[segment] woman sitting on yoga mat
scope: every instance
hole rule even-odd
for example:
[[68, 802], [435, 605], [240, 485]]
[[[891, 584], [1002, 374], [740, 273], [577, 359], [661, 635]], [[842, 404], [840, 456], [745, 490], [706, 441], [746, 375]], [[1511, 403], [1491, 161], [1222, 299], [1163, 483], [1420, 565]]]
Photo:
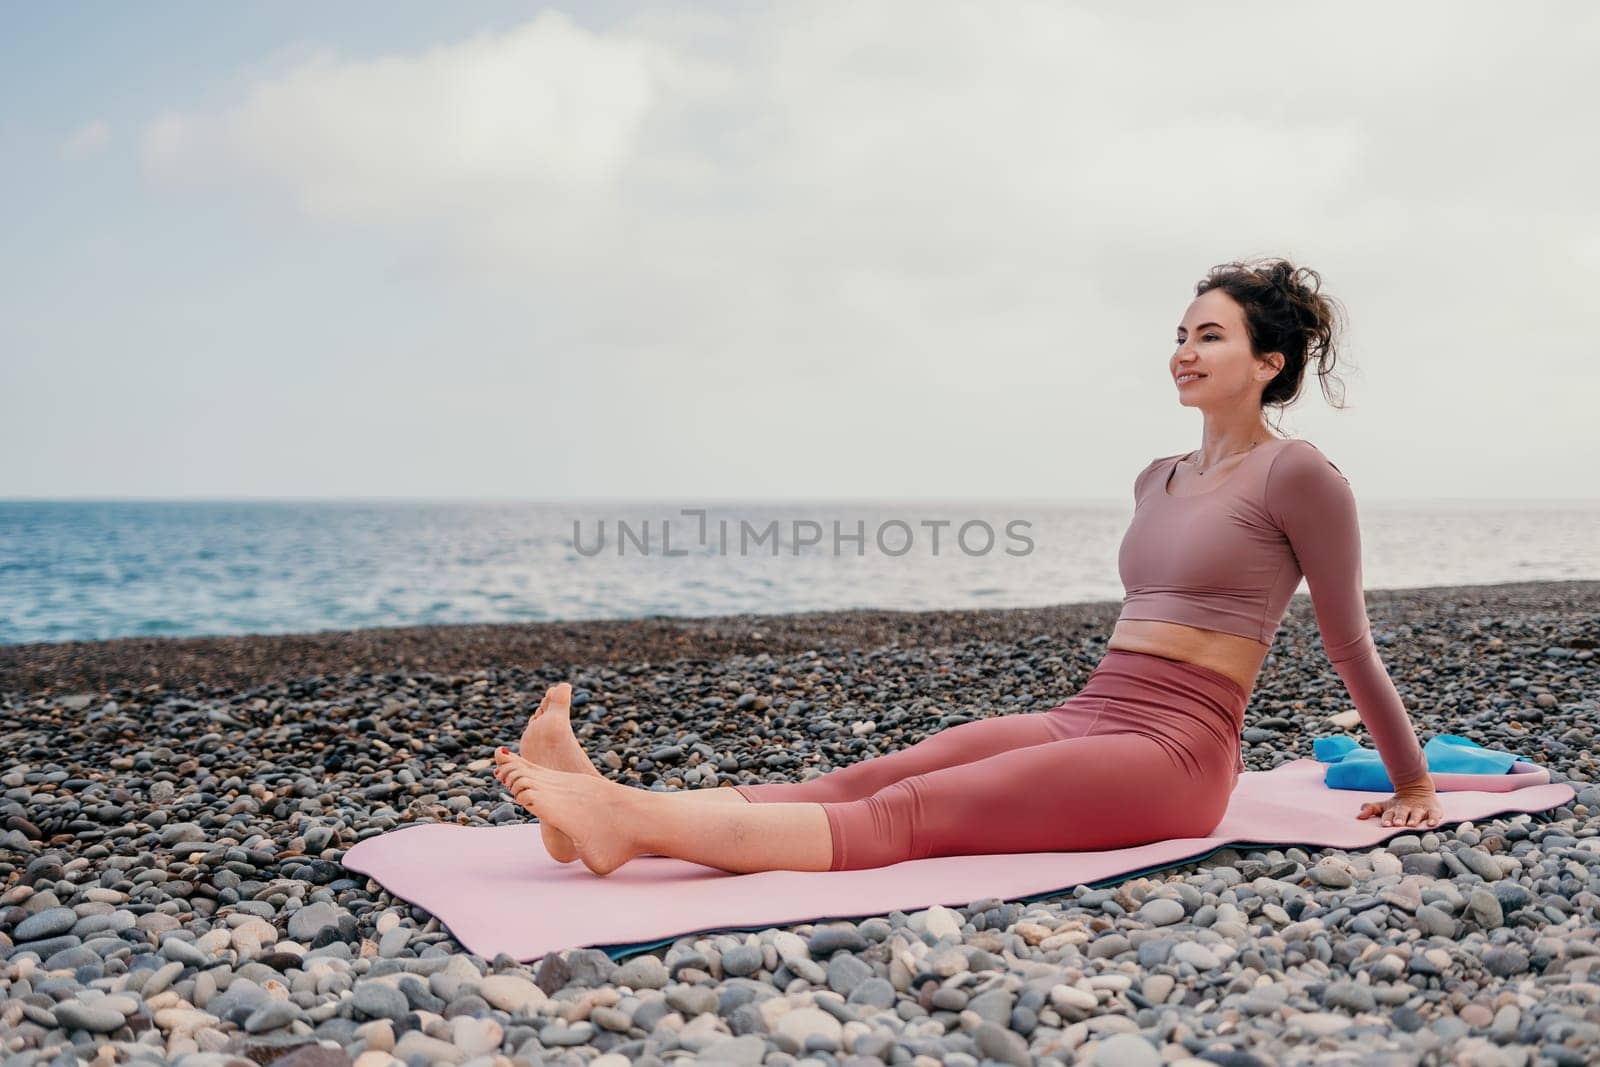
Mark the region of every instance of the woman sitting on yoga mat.
[[1321, 276], [1275, 259], [1261, 268], [1235, 263], [1212, 269], [1184, 314], [1168, 366], [1179, 401], [1204, 415], [1201, 447], [1151, 461], [1134, 479], [1135, 513], [1119, 549], [1119, 571], [1127, 594], [1106, 652], [1080, 691], [1049, 711], [997, 716], [951, 727], [905, 749], [848, 765], [807, 781], [664, 793], [625, 786], [600, 776], [569, 726], [570, 685], [553, 686], [526, 726], [519, 755], [499, 749], [495, 774], [541, 823], [545, 846], [562, 863], [578, 858], [601, 875], [644, 853], [675, 857], [734, 872], [860, 870], [928, 856], [1115, 849], [1167, 839], [1209, 836], [1222, 819], [1239, 772], [1244, 708], [1294, 590], [1306, 578], [1324, 648], [1373, 738], [1396, 794], [1382, 802], [1363, 804], [1353, 818], [1382, 815], [1384, 825], [1435, 825], [1443, 815], [1418, 740], [1372, 640], [1364, 604], [1356, 503], [1343, 473], [1308, 441], [1276, 436], [1264, 420], [1265, 407], [1295, 400], [1311, 359], [1325, 377], [1334, 364], [1335, 303], [1319, 292]]

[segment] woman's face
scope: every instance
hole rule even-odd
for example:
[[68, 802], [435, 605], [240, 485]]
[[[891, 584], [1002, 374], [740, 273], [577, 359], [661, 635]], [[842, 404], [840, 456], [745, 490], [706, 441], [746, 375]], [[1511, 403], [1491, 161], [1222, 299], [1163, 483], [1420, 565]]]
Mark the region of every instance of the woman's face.
[[[1244, 322], [1243, 308], [1226, 292], [1214, 288], [1194, 299], [1177, 328], [1175, 350], [1168, 364], [1181, 404], [1221, 410], [1247, 404], [1259, 408], [1261, 393], [1282, 362], [1256, 360], [1252, 353]], [[1202, 375], [1190, 380], [1187, 375]]]

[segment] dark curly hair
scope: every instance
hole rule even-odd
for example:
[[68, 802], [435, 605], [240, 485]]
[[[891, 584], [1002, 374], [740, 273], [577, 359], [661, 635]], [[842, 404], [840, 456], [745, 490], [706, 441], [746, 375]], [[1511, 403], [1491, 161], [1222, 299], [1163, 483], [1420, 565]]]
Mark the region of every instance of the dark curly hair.
[[1296, 268], [1286, 260], [1277, 258], [1247, 262], [1233, 262], [1213, 267], [1196, 286], [1195, 296], [1220, 288], [1241, 305], [1253, 354], [1259, 359], [1263, 353], [1282, 352], [1286, 363], [1262, 392], [1262, 409], [1275, 405], [1282, 411], [1299, 397], [1307, 365], [1314, 358], [1325, 396], [1332, 407], [1343, 408], [1342, 384], [1338, 403], [1330, 393], [1328, 383], [1337, 359], [1336, 334], [1342, 331], [1343, 308], [1335, 299], [1320, 292], [1321, 276], [1309, 268]]

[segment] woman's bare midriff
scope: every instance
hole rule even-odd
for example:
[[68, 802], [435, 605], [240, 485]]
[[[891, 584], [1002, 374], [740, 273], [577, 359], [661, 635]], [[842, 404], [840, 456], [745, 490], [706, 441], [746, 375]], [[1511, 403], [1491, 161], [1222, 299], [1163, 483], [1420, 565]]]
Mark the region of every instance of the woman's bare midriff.
[[1124, 619], [1117, 622], [1107, 648], [1146, 653], [1193, 663], [1216, 671], [1236, 681], [1247, 695], [1253, 691], [1253, 685], [1269, 648], [1261, 642], [1237, 635], [1162, 621]]

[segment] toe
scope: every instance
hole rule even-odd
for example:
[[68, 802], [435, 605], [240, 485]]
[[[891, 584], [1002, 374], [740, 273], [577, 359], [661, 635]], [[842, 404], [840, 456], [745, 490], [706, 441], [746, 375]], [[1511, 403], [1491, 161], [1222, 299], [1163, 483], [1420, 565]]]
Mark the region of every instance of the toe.
[[535, 718], [546, 709], [550, 702], [556, 687], [552, 686], [547, 689], [543, 697], [534, 714]]

